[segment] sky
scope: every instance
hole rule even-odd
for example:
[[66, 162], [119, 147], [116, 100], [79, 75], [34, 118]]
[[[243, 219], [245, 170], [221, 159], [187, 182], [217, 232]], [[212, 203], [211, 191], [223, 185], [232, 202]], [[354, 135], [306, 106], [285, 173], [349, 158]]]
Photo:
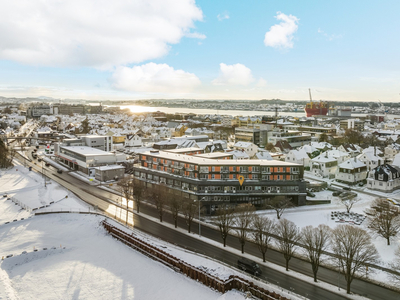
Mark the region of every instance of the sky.
[[205, 0], [76, 0], [62, 1], [30, 0], [0, 1], [0, 97], [35, 97], [44, 96], [64, 99], [76, 98], [92, 100], [167, 99], [232, 99], [255, 100], [264, 99], [307, 100], [310, 87], [313, 99], [400, 102], [400, 35], [399, 0], [312, 1], [232, 0], [209, 1]]

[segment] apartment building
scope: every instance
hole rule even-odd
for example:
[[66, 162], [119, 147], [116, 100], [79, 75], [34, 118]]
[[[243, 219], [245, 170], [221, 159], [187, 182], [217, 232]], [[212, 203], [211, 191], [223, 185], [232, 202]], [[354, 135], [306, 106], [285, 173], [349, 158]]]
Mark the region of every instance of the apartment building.
[[[208, 214], [212, 213], [221, 203], [237, 204], [250, 202], [257, 207], [262, 207], [266, 201], [278, 196], [288, 197], [297, 205], [305, 205], [306, 195], [305, 183], [303, 179], [303, 166], [298, 164], [271, 160], [234, 160], [229, 157], [222, 159], [213, 159], [213, 157], [179, 154], [155, 150], [139, 154], [139, 163], [134, 166], [134, 175], [146, 185], [159, 184], [186, 194], [190, 198], [201, 201]], [[243, 176], [244, 180], [241, 185], [238, 176]]]

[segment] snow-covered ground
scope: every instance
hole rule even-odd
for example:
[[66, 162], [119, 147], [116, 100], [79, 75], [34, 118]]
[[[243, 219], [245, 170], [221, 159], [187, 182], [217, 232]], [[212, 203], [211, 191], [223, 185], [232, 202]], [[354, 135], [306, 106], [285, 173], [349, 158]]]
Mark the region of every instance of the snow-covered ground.
[[[92, 215], [69, 214], [32, 216], [32, 211], [22, 209], [9, 198], [30, 208], [47, 205], [54, 209], [89, 210], [88, 206], [54, 182], [45, 187], [40, 174], [31, 172], [19, 165], [7, 171], [0, 171], [0, 196], [7, 193], [8, 197], [0, 197], [0, 257], [13, 253], [14, 257], [5, 259], [0, 266], [0, 299], [35, 298], [45, 299], [62, 298], [109, 299], [107, 298], [172, 299], [244, 299], [243, 295], [238, 292], [230, 292], [224, 295], [215, 292], [141, 255], [110, 238], [98, 224], [104, 217]], [[134, 234], [193, 265], [221, 278], [227, 278], [230, 274], [240, 274], [224, 265], [153, 238], [135, 230]], [[330, 219], [330, 211], [344, 209], [333, 196], [333, 204], [292, 209], [285, 211], [284, 217], [294, 221], [301, 227], [323, 223], [333, 227], [337, 224]], [[286, 295], [284, 291], [273, 285], [264, 286], [264, 288]], [[362, 210], [363, 202], [373, 201], [372, 197], [363, 199], [354, 210]], [[332, 290], [338, 289], [319, 281], [319, 286]], [[311, 281], [306, 275], [294, 274], [307, 282]], [[321, 192], [320, 196], [330, 197], [332, 192]], [[281, 266], [268, 265], [286, 273]], [[263, 212], [273, 218], [275, 214]], [[47, 291], [45, 297], [41, 294], [43, 290]], [[261, 259], [251, 258], [260, 263]], [[221, 247], [221, 243], [211, 242]], [[25, 250], [28, 254], [20, 254]], [[290, 298], [296, 297], [291, 293]]]
[[[40, 174], [30, 171], [19, 165], [9, 170], [0, 172], [0, 253], [0, 258], [11, 254], [14, 256], [0, 261], [0, 299], [141, 299], [215, 299], [236, 300], [246, 298], [243, 294], [237, 291], [231, 291], [223, 295], [142, 255], [111, 238], [98, 223], [105, 218], [99, 215], [65, 214], [34, 215], [31, 209], [39, 206], [46, 205], [53, 201], [60, 201], [50, 205], [55, 209], [88, 210], [88, 206], [54, 182], [45, 187]], [[224, 265], [158, 240], [135, 230], [135, 235], [206, 271], [223, 279], [239, 273]], [[29, 209], [22, 209], [20, 205], [25, 205]], [[6, 193], [8, 197], [1, 197]], [[274, 290], [279, 291], [275, 286]]]
[[[244, 299], [244, 295], [235, 290], [222, 295], [142, 255], [111, 238], [98, 223], [105, 218], [98, 215], [64, 214], [34, 216], [31, 211], [25, 210], [5, 197], [0, 197], [0, 258], [13, 253], [13, 257], [2, 260], [0, 266], [0, 299], [204, 299], [225, 299], [229, 300]], [[0, 192], [20, 201], [31, 208], [62, 199], [61, 201], [52, 205], [65, 208], [86, 210], [88, 206], [53, 182], [45, 187], [40, 175], [19, 166], [7, 171], [0, 171]], [[213, 262], [206, 268], [226, 268]], [[197, 263], [205, 258], [194, 259], [195, 255], [190, 258]], [[19, 221], [4, 224], [15, 219]]]
[[[38, 216], [12, 224], [2, 225], [0, 229], [0, 238], [2, 242], [0, 248], [1, 255], [15, 253], [14, 257], [5, 259], [0, 266], [6, 295], [11, 299], [142, 299], [242, 299], [245, 297], [234, 291], [224, 296], [186, 277], [179, 274], [112, 239], [98, 224], [104, 217], [93, 215], [61, 214]], [[20, 254], [25, 250], [27, 254]]]

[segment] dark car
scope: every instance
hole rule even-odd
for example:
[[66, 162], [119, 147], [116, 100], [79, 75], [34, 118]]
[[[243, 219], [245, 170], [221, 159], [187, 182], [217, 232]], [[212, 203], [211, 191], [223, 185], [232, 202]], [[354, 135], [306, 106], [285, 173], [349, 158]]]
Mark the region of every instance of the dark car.
[[45, 166], [49, 167], [50, 165], [51, 164], [47, 162], [46, 161]]
[[307, 191], [307, 196], [310, 197], [315, 197], [315, 194], [313, 192], [309, 191]]
[[349, 187], [343, 187], [343, 190], [350, 191], [352, 189]]
[[57, 173], [62, 174], [62, 170], [59, 169], [58, 168]]
[[255, 262], [246, 258], [240, 258], [237, 262], [237, 264], [238, 268], [252, 274], [256, 276], [260, 276], [262, 273], [262, 272], [258, 264]]
[[332, 196], [339, 196], [341, 193], [341, 191], [334, 191], [332, 194]]
[[41, 162], [42, 160], [43, 159], [39, 158], [38, 161]]

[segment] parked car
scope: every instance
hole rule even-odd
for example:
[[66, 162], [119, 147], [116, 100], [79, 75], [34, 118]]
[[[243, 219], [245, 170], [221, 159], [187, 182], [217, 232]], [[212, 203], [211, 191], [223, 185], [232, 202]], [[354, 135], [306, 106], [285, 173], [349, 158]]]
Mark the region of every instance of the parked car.
[[49, 167], [50, 165], [51, 164], [47, 162], [46, 161], [45, 166]]
[[238, 268], [254, 275], [259, 276], [263, 273], [262, 272], [258, 264], [255, 262], [246, 258], [240, 258], [237, 262], [237, 264]]
[[59, 169], [58, 168], [57, 173], [62, 174], [62, 170]]
[[332, 194], [332, 196], [339, 196], [341, 193], [341, 191], [334, 191]]
[[41, 162], [43, 160], [40, 158], [38, 158], [38, 161]]

